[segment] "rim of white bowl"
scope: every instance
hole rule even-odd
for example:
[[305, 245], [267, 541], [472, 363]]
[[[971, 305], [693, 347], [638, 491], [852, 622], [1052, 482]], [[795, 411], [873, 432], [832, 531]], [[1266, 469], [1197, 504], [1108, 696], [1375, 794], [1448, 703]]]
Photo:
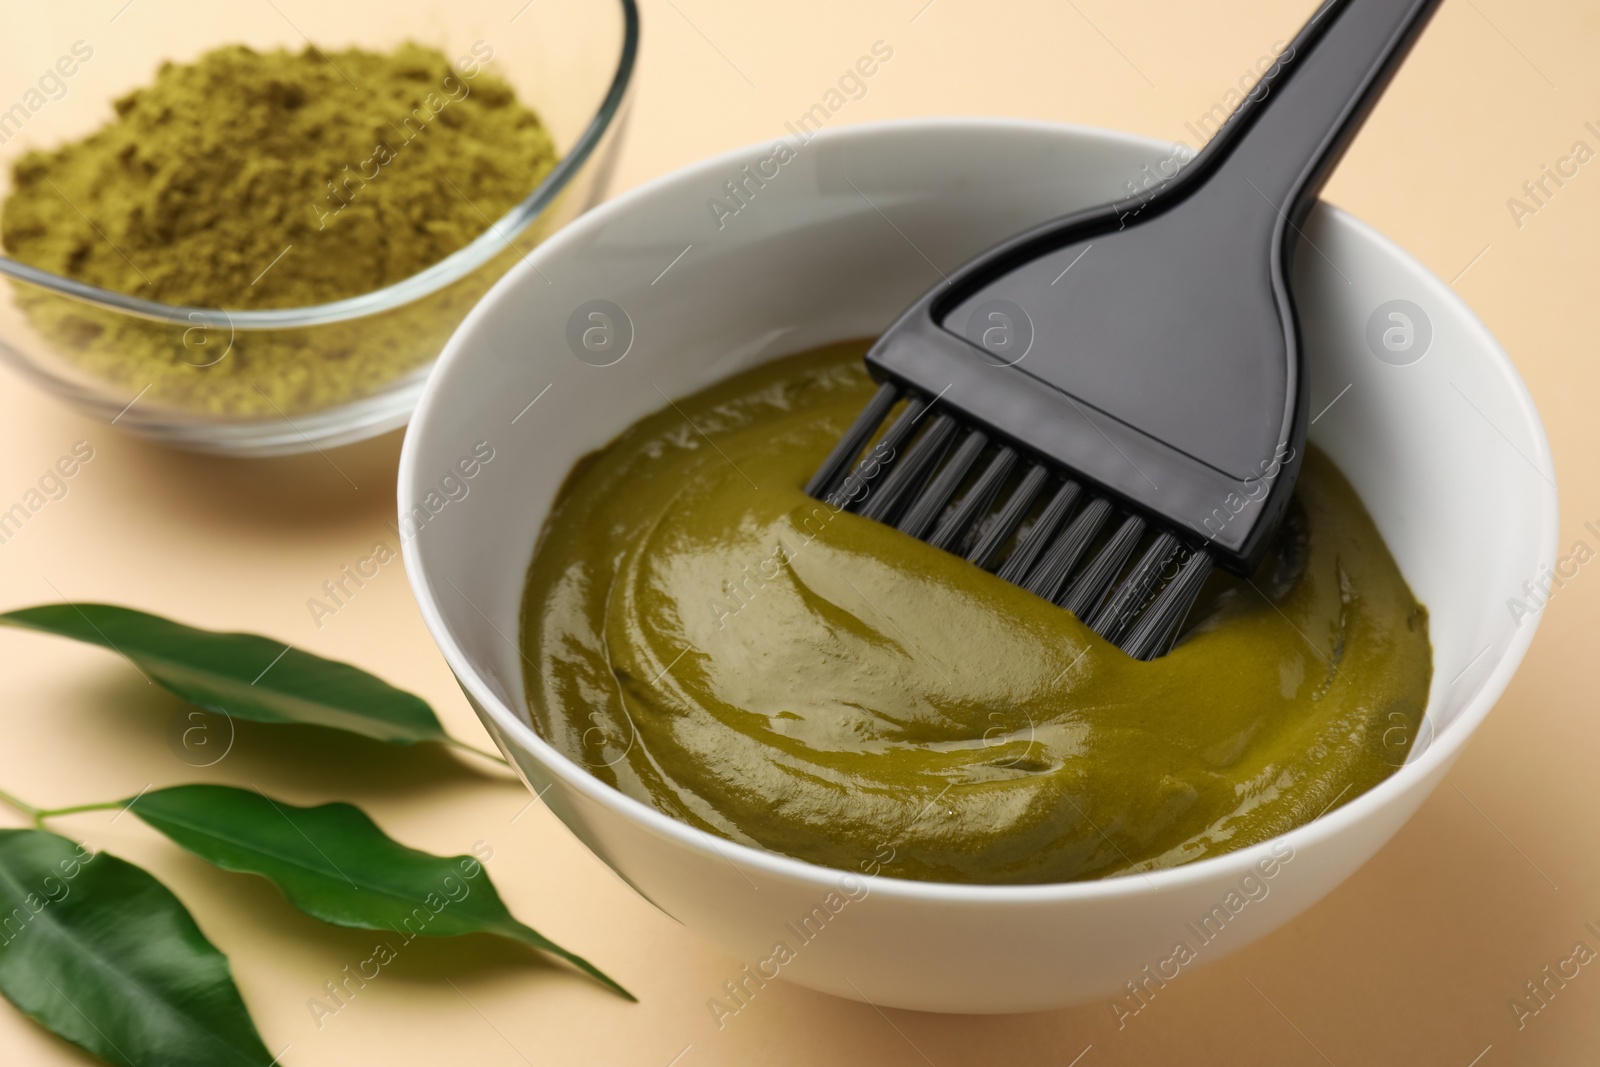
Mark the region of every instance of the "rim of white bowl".
[[[1476, 694], [1421, 755], [1351, 801], [1292, 830], [1230, 852], [1167, 868], [1075, 882], [992, 885], [922, 881], [871, 875], [873, 893], [904, 899], [978, 905], [1029, 904], [1157, 893], [1253, 866], [1259, 849], [1281, 840], [1297, 848], [1335, 835], [1366, 818], [1454, 758], [1502, 694], [1526, 653], [1543, 615], [1536, 615], [1529, 626], [1519, 628]], [[408, 578], [428, 630], [460, 683], [512, 741], [534, 753], [545, 768], [591, 800], [708, 859], [730, 860], [772, 876], [832, 887], [844, 876], [865, 877], [860, 873], [822, 865], [710, 835], [666, 815], [598, 779], [547, 742], [484, 683], [447, 626], [417, 551], [401, 546]], [[731, 150], [658, 176], [593, 209], [544, 242], [502, 277], [468, 314], [446, 344], [422, 392], [403, 445], [398, 472], [398, 512], [405, 516], [413, 505], [409, 488], [419, 464], [414, 434], [428, 421], [455, 364], [465, 358], [480, 320], [547, 261], [660, 190], [689, 181], [698, 185], [770, 146], [764, 141]], [[1352, 215], [1324, 202], [1322, 207], [1412, 268], [1438, 301], [1453, 308], [1505, 376], [1520, 419], [1533, 432], [1536, 466], [1554, 471], [1547, 436], [1531, 396], [1519, 373], [1492, 333], [1451, 288], [1396, 243]], [[1075, 124], [1001, 117], [928, 117], [871, 122], [820, 131], [813, 139], [843, 142], [908, 131], [956, 134], [971, 131], [1047, 132], [1159, 151], [1165, 143], [1142, 135]], [[1559, 497], [1553, 481], [1541, 494], [1538, 538], [1542, 542], [1541, 561], [1553, 565], [1559, 545]]]

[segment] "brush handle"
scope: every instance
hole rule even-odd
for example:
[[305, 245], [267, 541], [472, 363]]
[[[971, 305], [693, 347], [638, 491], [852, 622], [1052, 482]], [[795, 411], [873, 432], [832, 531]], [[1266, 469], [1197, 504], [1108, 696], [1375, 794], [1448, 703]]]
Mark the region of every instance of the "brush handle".
[[[1129, 197], [1047, 222], [988, 250], [949, 274], [898, 319], [865, 356], [872, 375], [925, 398], [1023, 455], [1036, 456], [1173, 533], [1204, 542], [1207, 554], [1228, 571], [1247, 576], [1259, 565], [1289, 503], [1309, 425], [1302, 339], [1289, 279], [1292, 256], [1304, 241], [1300, 226], [1323, 184], [1438, 5], [1440, 0], [1328, 0], [1210, 142], [1186, 167], [1163, 166]], [[1020, 354], [990, 350], [983, 331], [998, 316], [1022, 342]]]
[[1199, 183], [1247, 202], [1253, 197], [1281, 213], [1297, 229], [1325, 182], [1436, 9], [1441, 0], [1328, 0], [1304, 27], [1186, 171], [1184, 184]]

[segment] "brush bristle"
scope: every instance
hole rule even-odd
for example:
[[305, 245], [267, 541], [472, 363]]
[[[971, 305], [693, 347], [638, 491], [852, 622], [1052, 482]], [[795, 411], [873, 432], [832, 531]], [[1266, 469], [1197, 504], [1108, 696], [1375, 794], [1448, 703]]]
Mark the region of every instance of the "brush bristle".
[[[988, 431], [968, 426], [924, 396], [888, 382], [880, 388], [807, 484], [808, 494], [901, 530], [946, 551], [964, 553], [968, 561], [1065, 608], [1137, 660], [1163, 656], [1174, 644], [1212, 566], [1212, 558], [1168, 529], [1153, 529], [1145, 516], [1124, 511], [1109, 536], [1104, 536], [1118, 510], [1111, 499], [1085, 487], [1073, 472], [1021, 455], [1009, 444], [992, 445]], [[871, 448], [869, 443], [902, 397], [907, 402]], [[999, 508], [994, 506], [1021, 461], [1025, 469]], [[1053, 479], [1060, 479], [1042, 508], [1036, 506]]]

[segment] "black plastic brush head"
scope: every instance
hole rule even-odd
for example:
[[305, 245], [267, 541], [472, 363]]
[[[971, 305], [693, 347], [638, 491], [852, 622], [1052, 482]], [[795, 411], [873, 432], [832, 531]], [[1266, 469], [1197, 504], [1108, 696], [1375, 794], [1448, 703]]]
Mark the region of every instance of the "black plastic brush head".
[[[1287, 507], [1303, 453], [1307, 419], [1300, 339], [1288, 282], [1289, 262], [1317, 193], [1439, 0], [1330, 0], [1310, 21], [1204, 151], [1191, 161], [1165, 160], [1162, 178], [1131, 197], [1046, 224], [976, 257], [906, 311], [866, 355], [867, 366], [883, 386], [808, 485], [807, 491], [952, 551], [1066, 608], [1135, 658], [1152, 659], [1169, 649], [1213, 564], [1246, 576], [1261, 561]], [[908, 401], [871, 450], [861, 453], [901, 399]]]

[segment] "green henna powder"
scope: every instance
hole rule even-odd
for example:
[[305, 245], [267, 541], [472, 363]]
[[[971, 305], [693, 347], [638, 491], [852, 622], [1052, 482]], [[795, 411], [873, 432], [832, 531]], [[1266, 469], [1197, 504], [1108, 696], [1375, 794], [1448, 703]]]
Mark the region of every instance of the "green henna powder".
[[[64, 277], [165, 304], [236, 310], [300, 307], [361, 295], [405, 279], [465, 246], [530, 193], [557, 162], [555, 147], [536, 114], [518, 102], [509, 84], [480, 69], [493, 52], [481, 43], [454, 64], [437, 50], [408, 43], [391, 52], [255, 51], [243, 46], [221, 47], [188, 64], [164, 63], [153, 83], [115, 101], [115, 119], [82, 140], [19, 158], [0, 220], [0, 242], [14, 259]], [[369, 395], [429, 362], [466, 311], [518, 254], [510, 248], [464, 280], [396, 310], [342, 323], [277, 331], [247, 331], [220, 325], [184, 327], [133, 319], [26, 286], [16, 286], [18, 300], [45, 341], [91, 380], [130, 395], [149, 386], [143, 402], [219, 415], [265, 417], [317, 410]]]

